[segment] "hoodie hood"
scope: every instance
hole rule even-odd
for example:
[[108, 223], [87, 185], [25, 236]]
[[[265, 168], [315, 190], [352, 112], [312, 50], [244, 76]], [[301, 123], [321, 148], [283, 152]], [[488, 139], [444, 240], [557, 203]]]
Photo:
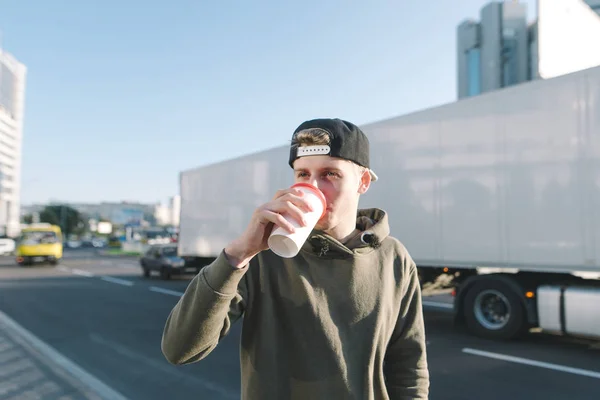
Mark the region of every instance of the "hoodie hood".
[[327, 258], [337, 258], [341, 256], [350, 256], [358, 254], [366, 254], [378, 248], [384, 239], [389, 236], [390, 230], [386, 211], [376, 208], [359, 209], [357, 213], [356, 226], [355, 232], [343, 243], [332, 237], [324, 232], [317, 230], [313, 230], [301, 250]]

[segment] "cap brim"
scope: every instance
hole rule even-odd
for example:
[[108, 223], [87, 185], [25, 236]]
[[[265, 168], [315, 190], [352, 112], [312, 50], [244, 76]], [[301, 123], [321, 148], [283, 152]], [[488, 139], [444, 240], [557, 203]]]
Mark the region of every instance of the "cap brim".
[[373, 182], [378, 180], [379, 179], [378, 177], [373, 170], [369, 169], [369, 172], [371, 177], [371, 181]]

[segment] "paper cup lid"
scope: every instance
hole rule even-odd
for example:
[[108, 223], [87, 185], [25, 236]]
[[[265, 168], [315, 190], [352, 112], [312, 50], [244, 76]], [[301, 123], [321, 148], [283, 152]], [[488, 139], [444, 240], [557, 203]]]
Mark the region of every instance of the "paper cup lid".
[[292, 188], [297, 187], [305, 187], [311, 189], [317, 196], [321, 201], [323, 206], [322, 209], [322, 213], [320, 217], [321, 217], [325, 214], [326, 210], [326, 200], [324, 194], [316, 187], [310, 184], [304, 183], [297, 183], [293, 185], [292, 184]]

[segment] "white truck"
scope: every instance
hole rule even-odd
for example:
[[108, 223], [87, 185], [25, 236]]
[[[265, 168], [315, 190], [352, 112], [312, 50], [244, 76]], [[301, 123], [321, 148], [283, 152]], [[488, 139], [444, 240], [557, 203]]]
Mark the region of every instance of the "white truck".
[[[380, 178], [361, 199], [361, 207], [380, 207], [389, 213], [392, 234], [405, 244], [417, 264], [423, 282], [437, 278], [441, 274], [450, 274], [456, 286], [454, 313], [457, 321], [465, 322], [473, 333], [489, 338], [506, 339], [515, 337], [530, 327], [575, 336], [600, 338], [600, 66], [556, 78], [534, 81], [403, 116], [362, 126], [371, 141], [372, 167]], [[245, 228], [254, 209], [271, 198], [275, 191], [292, 184], [293, 174], [287, 163], [288, 145], [282, 146], [184, 172], [180, 175], [181, 208], [179, 251], [189, 262], [207, 264]]]

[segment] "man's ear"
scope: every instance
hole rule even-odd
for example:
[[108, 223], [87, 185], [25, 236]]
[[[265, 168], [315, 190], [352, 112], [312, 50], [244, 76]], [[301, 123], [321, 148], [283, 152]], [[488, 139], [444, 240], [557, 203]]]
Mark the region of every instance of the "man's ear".
[[362, 174], [360, 177], [358, 192], [359, 194], [363, 194], [366, 193], [370, 186], [371, 182], [371, 176], [368, 169], [364, 168], [361, 168], [362, 172]]

